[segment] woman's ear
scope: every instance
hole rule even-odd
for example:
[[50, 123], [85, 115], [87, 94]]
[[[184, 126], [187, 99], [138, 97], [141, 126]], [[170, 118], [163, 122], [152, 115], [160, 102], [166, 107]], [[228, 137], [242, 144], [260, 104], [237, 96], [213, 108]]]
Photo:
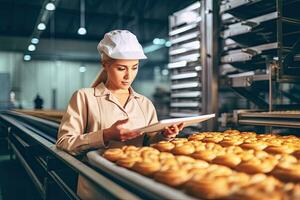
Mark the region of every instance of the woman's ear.
[[102, 62], [103, 69], [106, 70], [107, 70], [107, 66], [108, 68], [107, 62]]

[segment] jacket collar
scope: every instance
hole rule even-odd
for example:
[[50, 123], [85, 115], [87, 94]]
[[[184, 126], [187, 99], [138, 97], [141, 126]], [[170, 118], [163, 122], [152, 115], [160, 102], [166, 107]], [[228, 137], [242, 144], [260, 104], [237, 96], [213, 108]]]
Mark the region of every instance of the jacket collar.
[[[103, 84], [105, 83], [101, 83], [97, 85], [94, 89], [94, 95], [97, 96], [103, 96], [112, 94], [110, 90]], [[135, 92], [131, 86], [129, 89], [129, 92], [131, 97], [140, 98], [141, 96], [141, 95]]]

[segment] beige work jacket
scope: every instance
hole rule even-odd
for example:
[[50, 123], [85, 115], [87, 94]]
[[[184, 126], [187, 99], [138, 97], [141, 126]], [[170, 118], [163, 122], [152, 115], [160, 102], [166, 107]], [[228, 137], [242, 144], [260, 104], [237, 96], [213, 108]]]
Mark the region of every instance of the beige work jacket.
[[[62, 119], [58, 134], [58, 139], [56, 144], [57, 148], [61, 149], [75, 155], [79, 154], [87, 150], [99, 148], [118, 147], [125, 145], [130, 145], [141, 146], [143, 143], [145, 135], [140, 136], [127, 142], [111, 141], [106, 147], [103, 141], [103, 129], [108, 128], [118, 120], [129, 118], [129, 121], [123, 126], [126, 128], [133, 129], [145, 126], [157, 122], [156, 110], [150, 100], [143, 96], [137, 93], [130, 87], [130, 97], [125, 107], [123, 108], [118, 101], [102, 82], [97, 87], [81, 89], [74, 93], [70, 101], [66, 112]], [[96, 186], [85, 178], [79, 175], [77, 192], [81, 199], [88, 200], [103, 199]], [[165, 139], [161, 134], [151, 133], [146, 133], [150, 143]]]
[[[140, 136], [127, 142], [111, 141], [106, 147], [103, 141], [103, 130], [112, 126], [116, 121], [129, 118], [129, 121], [124, 126], [124, 128], [133, 129], [145, 126], [157, 122], [157, 118], [156, 111], [151, 101], [142, 95], [138, 94], [130, 87], [130, 94], [128, 102], [124, 108], [121, 106], [116, 97], [107, 89], [103, 83], [102, 83], [97, 86], [98, 87], [81, 89], [74, 93], [70, 101], [66, 112], [62, 119], [58, 134], [58, 139], [56, 144], [57, 148], [64, 150], [74, 155], [78, 154], [86, 150], [95, 148], [112, 147], [119, 147], [125, 145], [130, 145], [141, 146], [143, 143], [145, 135]], [[154, 138], [155, 134], [149, 135], [150, 135], [152, 141], [156, 141], [161, 139], [160, 136]]]

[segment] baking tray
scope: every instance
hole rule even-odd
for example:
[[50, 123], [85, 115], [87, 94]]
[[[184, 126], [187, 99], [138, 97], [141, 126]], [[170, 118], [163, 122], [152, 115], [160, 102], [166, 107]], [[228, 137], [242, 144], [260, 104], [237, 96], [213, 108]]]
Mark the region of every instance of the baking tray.
[[141, 194], [143, 194], [145, 198], [152, 199], [172, 199], [193, 200], [197, 199], [184, 193], [183, 191], [172, 188], [168, 186], [155, 181], [154, 180], [141, 175], [135, 172], [122, 167], [117, 166], [116, 164], [109, 161], [101, 156], [105, 149], [98, 149], [100, 150], [91, 151], [87, 153], [87, 158], [89, 163], [93, 166], [105, 172], [127, 186], [128, 186]]

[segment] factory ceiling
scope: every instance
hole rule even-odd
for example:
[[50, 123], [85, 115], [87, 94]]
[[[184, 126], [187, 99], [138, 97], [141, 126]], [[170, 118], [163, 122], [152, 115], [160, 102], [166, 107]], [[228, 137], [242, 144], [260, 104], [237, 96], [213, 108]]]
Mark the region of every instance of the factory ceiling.
[[[195, 2], [195, 0], [85, 0], [85, 26], [87, 30], [87, 35], [80, 35], [76, 32], [80, 26], [80, 0], [56, 0], [56, 8], [46, 25], [46, 29], [40, 33], [39, 37], [41, 42], [37, 48], [36, 54], [40, 53], [46, 55], [50, 46], [55, 46], [60, 52], [59, 47], [62, 46], [60, 51], [66, 51], [66, 45], [69, 45], [69, 55], [72, 49], [81, 48], [88, 51], [89, 46], [93, 47], [94, 52], [95, 45], [103, 36], [107, 32], [114, 29], [127, 29], [136, 34], [142, 44], [146, 44], [150, 42], [155, 38], [167, 38], [169, 26], [168, 23], [168, 16], [177, 11]], [[50, 0], [0, 0], [0, 50], [25, 52], [35, 31], [38, 20], [43, 10], [45, 10], [44, 5]], [[75, 53], [80, 54], [80, 51]]]

